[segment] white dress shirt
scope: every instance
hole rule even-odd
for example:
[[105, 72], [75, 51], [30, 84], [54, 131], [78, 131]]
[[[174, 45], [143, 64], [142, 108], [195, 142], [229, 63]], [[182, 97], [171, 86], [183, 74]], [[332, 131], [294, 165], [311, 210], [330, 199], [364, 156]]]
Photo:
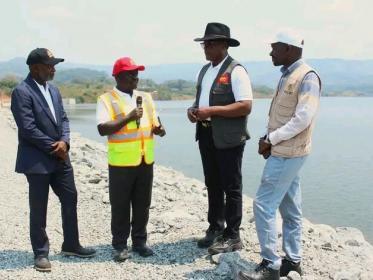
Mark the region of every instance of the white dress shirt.
[[53, 116], [55, 121], [57, 122], [56, 118], [55, 111], [51, 96], [50, 91], [49, 93], [49, 88], [48, 83], [46, 83], [45, 87], [34, 80], [34, 81], [39, 88], [45, 99]]
[[[231, 75], [231, 79], [232, 89], [234, 96], [236, 102], [246, 100], [253, 100], [252, 89], [250, 79], [247, 72], [242, 66], [238, 65], [233, 70]], [[210, 91], [213, 83], [216, 78], [221, 67], [228, 56], [227, 55], [218, 65], [214, 66], [211, 63], [203, 78], [201, 86], [201, 93], [199, 101], [198, 107], [209, 107], [209, 101]], [[197, 75], [197, 79], [198, 81], [199, 72]]]

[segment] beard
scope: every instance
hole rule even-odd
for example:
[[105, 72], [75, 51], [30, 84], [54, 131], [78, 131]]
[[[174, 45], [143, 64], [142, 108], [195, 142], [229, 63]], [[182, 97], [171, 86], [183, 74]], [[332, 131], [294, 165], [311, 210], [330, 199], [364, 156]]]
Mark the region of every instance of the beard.
[[52, 81], [54, 77], [54, 73], [50, 73], [52, 74], [48, 74], [46, 77], [46, 81]]

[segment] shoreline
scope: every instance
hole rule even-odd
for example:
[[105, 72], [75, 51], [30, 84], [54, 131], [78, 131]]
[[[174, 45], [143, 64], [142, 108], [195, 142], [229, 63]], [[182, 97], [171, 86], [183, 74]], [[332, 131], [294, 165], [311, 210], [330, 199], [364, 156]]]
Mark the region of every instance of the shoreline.
[[[110, 206], [108, 198], [106, 153], [105, 145], [82, 137], [76, 133], [71, 134], [71, 160], [74, 167], [76, 183], [79, 195], [78, 202], [78, 209], [80, 233], [83, 245], [92, 246], [98, 248], [98, 256], [91, 260], [84, 261], [73, 258], [64, 258], [58, 255], [62, 241], [59, 204], [54, 194], [50, 194], [47, 231], [51, 240], [51, 249], [52, 273], [48, 275], [48, 279], [86, 279], [90, 278], [111, 279], [121, 278], [128, 279], [230, 279], [241, 269], [252, 269], [260, 259], [258, 243], [253, 220], [252, 199], [244, 195], [243, 202], [244, 215], [241, 231], [244, 247], [243, 251], [219, 255], [209, 258], [206, 250], [197, 248], [195, 240], [203, 235], [206, 228], [207, 193], [203, 183], [197, 179], [189, 178], [180, 172], [155, 164], [152, 203], [148, 228], [149, 242], [155, 250], [156, 256], [144, 259], [133, 253], [131, 259], [119, 265], [111, 261]], [[41, 275], [32, 269], [32, 252], [28, 237], [28, 211], [26, 182], [23, 175], [14, 174], [14, 166], [16, 141], [15, 125], [9, 110], [5, 108], [0, 108], [1, 128], [7, 133], [2, 133], [0, 152], [5, 155], [2, 164], [1, 183], [2, 201], [0, 215], [2, 237], [0, 242], [2, 249], [0, 253], [0, 278], [5, 279], [13, 278], [22, 279]], [[366, 241], [358, 229], [346, 227], [334, 228], [327, 225], [314, 224], [303, 218], [303, 234], [302, 239], [304, 254], [303, 266], [305, 275], [301, 279], [370, 279], [373, 272], [373, 246]], [[10, 186], [20, 192], [15, 197], [9, 189]], [[12, 206], [23, 211], [10, 213]], [[278, 230], [280, 230], [280, 219], [278, 218]], [[18, 236], [18, 240], [14, 240], [14, 236]]]

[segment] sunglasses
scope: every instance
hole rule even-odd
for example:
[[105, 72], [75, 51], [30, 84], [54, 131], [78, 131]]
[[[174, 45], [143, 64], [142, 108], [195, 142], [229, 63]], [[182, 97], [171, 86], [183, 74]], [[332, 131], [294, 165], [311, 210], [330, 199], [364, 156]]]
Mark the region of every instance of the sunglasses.
[[208, 40], [206, 41], [205, 41], [201, 43], [200, 44], [203, 49], [209, 48], [213, 48], [219, 45], [223, 42], [225, 41], [223, 40]]

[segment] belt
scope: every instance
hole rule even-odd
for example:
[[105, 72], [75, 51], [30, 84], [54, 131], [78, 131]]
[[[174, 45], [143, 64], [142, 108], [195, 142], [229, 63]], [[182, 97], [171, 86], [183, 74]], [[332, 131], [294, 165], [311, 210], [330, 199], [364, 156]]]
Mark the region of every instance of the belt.
[[202, 127], [209, 128], [207, 127], [211, 127], [211, 121], [208, 121], [204, 120], [206, 121], [201, 121], [201, 122]]

